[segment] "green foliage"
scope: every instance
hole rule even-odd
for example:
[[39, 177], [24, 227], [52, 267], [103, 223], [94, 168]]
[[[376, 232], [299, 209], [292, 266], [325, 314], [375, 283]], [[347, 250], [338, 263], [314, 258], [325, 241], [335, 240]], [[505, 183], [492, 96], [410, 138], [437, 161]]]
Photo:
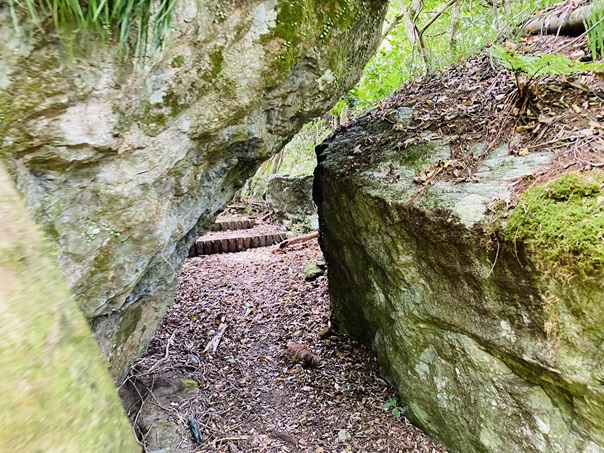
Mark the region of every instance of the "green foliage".
[[522, 72], [532, 77], [538, 75], [562, 75], [578, 73], [589, 71], [604, 71], [604, 62], [583, 62], [571, 60], [563, 54], [539, 54], [534, 56], [530, 56], [508, 51], [503, 47], [495, 45], [491, 51], [493, 56], [504, 66], [515, 72]]
[[[345, 107], [355, 110], [361, 110], [388, 97], [404, 83], [427, 71], [434, 71], [464, 60], [474, 54], [497, 38], [506, 35], [515, 23], [521, 23], [537, 9], [545, 7], [556, 0], [515, 0], [507, 2], [490, 2], [459, 1], [458, 19], [453, 15], [453, 7], [446, 10], [423, 34], [429, 68], [421, 58], [417, 47], [409, 41], [402, 21], [391, 28], [382, 45], [374, 57], [368, 63], [359, 84], [342, 99], [331, 112], [338, 115]], [[443, 0], [426, 0], [416, 24], [420, 30], [447, 2]], [[401, 8], [400, 1], [391, 2], [387, 20], [391, 25], [400, 18]], [[452, 20], [458, 20], [457, 26], [452, 27]], [[459, 30], [453, 37], [451, 28]], [[402, 0], [408, 5], [411, 0]]]
[[283, 149], [283, 160], [281, 166], [278, 170], [279, 173], [295, 175], [308, 175], [313, 173], [316, 162], [314, 148], [325, 139], [330, 132], [329, 128], [325, 121], [321, 120], [316, 120], [305, 125], [300, 131]]
[[583, 173], [569, 173], [556, 180], [527, 190], [517, 206], [509, 217], [505, 234], [506, 238], [516, 244], [524, 243], [532, 250], [544, 256], [552, 267], [572, 266], [587, 274], [596, 270], [601, 270], [604, 263], [604, 195], [601, 190], [604, 185], [604, 171], [597, 170]]
[[135, 55], [144, 57], [149, 41], [149, 37], [154, 48], [161, 47], [165, 36], [169, 28], [172, 13], [176, 0], [18, 0], [8, 0], [13, 18], [15, 27], [18, 27], [17, 11], [21, 11], [40, 28], [47, 19], [51, 18], [61, 37], [68, 42], [72, 42], [76, 39], [90, 35], [98, 35], [102, 40], [115, 39], [126, 53], [129, 53], [128, 41], [133, 30], [135, 31], [134, 47]]
[[398, 419], [404, 414], [407, 409], [406, 407], [402, 407], [398, 405], [398, 402], [396, 397], [392, 396], [390, 397], [389, 397], [388, 401], [382, 405], [382, 409], [386, 410], [390, 410], [391, 409], [393, 415]]
[[274, 156], [262, 165], [253, 177], [249, 179], [242, 191], [242, 196], [257, 199], [262, 198], [267, 186], [269, 176], [275, 174], [304, 175], [312, 175], [316, 164], [314, 148], [324, 140], [330, 132], [328, 125], [324, 120], [319, 119], [306, 124], [300, 131], [283, 149], [278, 155]]
[[598, 1], [593, 3], [589, 11], [590, 14], [584, 18], [585, 26], [588, 31], [587, 35], [591, 54], [594, 60], [604, 56], [604, 2]]

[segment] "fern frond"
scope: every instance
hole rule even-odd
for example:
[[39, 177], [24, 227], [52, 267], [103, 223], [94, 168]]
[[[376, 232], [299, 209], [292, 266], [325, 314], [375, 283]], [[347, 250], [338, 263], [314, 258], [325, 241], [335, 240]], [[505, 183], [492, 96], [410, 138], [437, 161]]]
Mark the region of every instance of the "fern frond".
[[521, 72], [526, 74], [531, 77], [539, 75], [563, 75], [593, 71], [604, 71], [604, 62], [581, 62], [572, 60], [563, 54], [539, 54], [535, 56], [528, 56], [509, 52], [503, 47], [495, 45], [491, 50], [493, 57], [497, 59], [502, 65], [515, 72]]

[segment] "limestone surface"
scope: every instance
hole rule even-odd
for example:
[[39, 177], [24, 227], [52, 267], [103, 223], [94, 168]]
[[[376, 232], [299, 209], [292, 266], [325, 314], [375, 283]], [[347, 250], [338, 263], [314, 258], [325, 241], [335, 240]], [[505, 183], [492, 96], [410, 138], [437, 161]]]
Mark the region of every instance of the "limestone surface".
[[315, 174], [315, 201], [319, 208], [321, 244], [329, 267], [329, 289], [335, 323], [352, 336], [376, 349], [385, 376], [398, 388], [409, 417], [456, 452], [599, 452], [604, 450], [604, 365], [602, 349], [604, 338], [604, 277], [601, 266], [593, 268], [588, 275], [570, 266], [560, 269], [544, 260], [545, 252], [505, 241], [505, 225], [495, 222], [487, 208], [496, 201], [509, 199], [511, 182], [548, 162], [554, 154], [534, 151], [525, 156], [510, 155], [504, 146], [494, 151], [476, 171], [474, 180], [458, 184], [440, 182], [422, 189], [413, 180], [424, 169], [450, 155], [448, 147], [436, 141], [399, 150], [395, 143], [373, 147], [394, 125], [378, 121], [362, 126], [350, 126], [317, 148], [319, 164]]
[[150, 52], [147, 61], [124, 60], [109, 43], [102, 45], [92, 42], [69, 48], [48, 31], [24, 21], [16, 28], [6, 3], [0, 6], [0, 135], [2, 163], [10, 172], [36, 221], [60, 250], [60, 263], [64, 274], [93, 330], [115, 378], [121, 377], [135, 358], [145, 349], [173, 296], [177, 270], [195, 239], [212, 224], [218, 213], [261, 162], [280, 149], [306, 121], [324, 113], [360, 76], [363, 66], [379, 44], [387, 2], [372, 0], [317, 1], [261, 0], [238, 1], [179, 0], [165, 50]]

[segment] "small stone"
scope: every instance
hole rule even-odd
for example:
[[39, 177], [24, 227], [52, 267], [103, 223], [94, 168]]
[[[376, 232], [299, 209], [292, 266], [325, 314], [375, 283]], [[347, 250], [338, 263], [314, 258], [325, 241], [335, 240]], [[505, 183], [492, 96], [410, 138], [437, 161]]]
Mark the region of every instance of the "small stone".
[[305, 266], [304, 271], [305, 281], [312, 281], [323, 275], [324, 275], [325, 271], [316, 265], [312, 260], [308, 260]]
[[347, 443], [351, 441], [352, 437], [350, 433], [345, 429], [341, 429], [338, 434], [338, 438], [341, 443]]

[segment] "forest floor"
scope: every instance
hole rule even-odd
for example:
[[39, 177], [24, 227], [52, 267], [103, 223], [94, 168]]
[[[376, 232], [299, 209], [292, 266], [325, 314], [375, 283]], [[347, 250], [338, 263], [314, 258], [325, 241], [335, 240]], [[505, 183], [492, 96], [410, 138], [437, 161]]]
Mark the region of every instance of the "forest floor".
[[[197, 452], [390, 452], [446, 452], [445, 448], [432, 440], [398, 413], [395, 392], [380, 376], [378, 362], [371, 351], [331, 329], [326, 276], [307, 283], [303, 275], [306, 261], [320, 259], [321, 253], [316, 240], [280, 249], [276, 246], [253, 249], [244, 252], [209, 255], [189, 259], [181, 269], [175, 303], [166, 316], [146, 355], [133, 369], [122, 390], [127, 410], [138, 428], [148, 451]], [[288, 345], [313, 355], [308, 365], [296, 359]], [[200, 444], [193, 443], [190, 416], [200, 428]]]
[[[394, 125], [389, 132], [357, 149], [350, 150], [352, 158], [342, 172], [372, 164], [374, 151], [393, 146], [403, 154], [408, 146], [437, 141], [450, 147], [450, 159], [436, 162], [414, 179], [419, 187], [427, 187], [444, 180], [459, 183], [475, 181], [474, 173], [492, 150], [506, 143], [511, 154], [521, 157], [536, 151], [550, 151], [554, 156], [551, 163], [532, 175], [512, 184], [512, 195], [518, 195], [528, 188], [558, 177], [565, 173], [604, 167], [604, 73], [587, 72], [561, 75], [549, 70], [550, 63], [537, 60], [530, 63], [538, 69], [528, 66], [508, 69], [487, 49], [467, 61], [407, 83], [390, 98], [374, 107], [369, 113], [341, 126], [332, 133], [330, 137], [338, 136], [354, 126], [368, 127], [372, 123], [387, 122]], [[510, 55], [521, 55], [525, 58], [556, 52], [566, 55], [571, 63], [591, 61], [585, 36], [575, 38], [547, 35], [522, 37], [517, 43], [506, 42], [505, 47]], [[397, 118], [401, 107], [412, 108], [411, 125]], [[392, 178], [386, 173], [385, 179]]]

